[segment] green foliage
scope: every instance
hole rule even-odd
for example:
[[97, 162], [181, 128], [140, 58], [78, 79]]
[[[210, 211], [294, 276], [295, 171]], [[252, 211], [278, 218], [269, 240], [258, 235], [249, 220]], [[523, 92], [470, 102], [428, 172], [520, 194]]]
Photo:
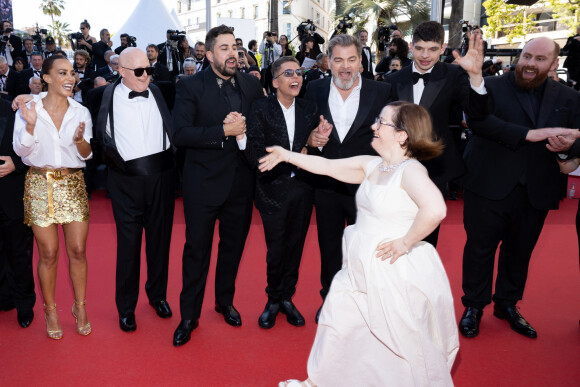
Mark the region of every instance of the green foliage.
[[485, 28], [487, 36], [495, 36], [496, 32], [504, 32], [509, 43], [515, 38], [524, 36], [532, 30], [533, 14], [525, 14], [531, 7], [508, 4], [501, 0], [487, 0], [482, 4], [486, 10], [488, 26]]
[[65, 2], [64, 0], [41, 0], [40, 8], [44, 14], [50, 16], [54, 26], [54, 16], [61, 16], [62, 10], [64, 10]]
[[549, 4], [553, 11], [553, 19], [563, 19], [560, 21], [568, 27], [569, 27], [571, 33], [575, 34], [577, 26], [580, 20], [580, 0], [547, 0], [548, 4]]
[[68, 41], [67, 35], [71, 32], [69, 23], [63, 22], [58, 21], [60, 20], [55, 20], [52, 25], [49, 26], [51, 32], [51, 36], [58, 42], [58, 46], [62, 47], [63, 43]]

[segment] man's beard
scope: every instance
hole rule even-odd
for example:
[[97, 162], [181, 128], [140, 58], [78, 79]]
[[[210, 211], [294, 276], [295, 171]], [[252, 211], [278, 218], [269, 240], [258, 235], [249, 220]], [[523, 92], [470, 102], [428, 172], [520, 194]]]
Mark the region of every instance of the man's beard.
[[231, 59], [233, 58], [228, 58], [227, 60], [222, 63], [215, 63], [215, 67], [218, 72], [222, 75], [227, 77], [234, 76], [237, 71], [237, 62], [236, 60], [236, 65], [232, 68], [231, 69], [226, 66], [226, 61]]
[[[536, 88], [542, 84], [546, 79], [548, 75], [549, 69], [544, 72], [540, 72], [536, 67], [527, 66], [523, 66], [517, 65], [515, 71], [515, 77], [516, 83], [521, 89], [526, 90], [531, 90]], [[537, 72], [534, 78], [528, 80], [523, 78], [523, 74], [526, 69], [534, 70]]]
[[333, 81], [338, 88], [344, 90], [349, 90], [351, 89], [358, 78], [359, 75], [357, 71], [357, 73], [353, 73], [351, 78], [349, 80], [345, 81], [344, 81], [338, 77], [338, 74], [334, 74], [331, 69], [331, 71], [333, 79]]
[[389, 56], [393, 57], [397, 55], [397, 50], [389, 49]]

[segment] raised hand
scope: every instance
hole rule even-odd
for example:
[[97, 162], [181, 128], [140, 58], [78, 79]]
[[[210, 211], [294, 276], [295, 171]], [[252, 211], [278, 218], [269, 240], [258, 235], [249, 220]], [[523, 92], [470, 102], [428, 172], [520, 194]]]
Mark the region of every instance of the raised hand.
[[73, 138], [73, 142], [77, 144], [78, 144], [84, 141], [85, 122], [81, 121], [75, 131]]
[[477, 34], [471, 34], [467, 53], [462, 57], [458, 51], [454, 49], [453, 54], [456, 63], [462, 67], [469, 75], [471, 83], [476, 87], [482, 84], [482, 68], [484, 56], [484, 45], [482, 37]]
[[265, 156], [260, 159], [258, 167], [261, 172], [269, 171], [273, 169], [277, 165], [281, 162], [288, 162], [290, 158], [291, 152], [279, 146], [275, 146], [271, 147], [267, 147], [266, 150], [269, 154]]
[[37, 113], [35, 108], [35, 104], [36, 103], [32, 102], [29, 109], [26, 105], [23, 105], [20, 109], [21, 114], [23, 118], [26, 122], [27, 123], [26, 128], [26, 129], [30, 135], [34, 135], [34, 130], [37, 119]]

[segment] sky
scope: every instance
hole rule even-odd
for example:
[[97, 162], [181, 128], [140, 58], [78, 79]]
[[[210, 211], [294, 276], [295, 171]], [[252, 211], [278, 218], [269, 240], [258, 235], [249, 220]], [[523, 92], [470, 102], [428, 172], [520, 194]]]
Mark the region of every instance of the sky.
[[[90, 34], [99, 40], [99, 31], [103, 28], [107, 28], [112, 35], [120, 28], [141, 0], [65, 0], [65, 8], [58, 20], [69, 23], [71, 32], [79, 32], [80, 22], [86, 19], [91, 26]], [[50, 17], [42, 13], [39, 0], [12, 0], [13, 6], [14, 27], [17, 29], [33, 26], [38, 22], [39, 26], [46, 27], [52, 23]], [[163, 0], [169, 10], [176, 7], [177, 0]]]

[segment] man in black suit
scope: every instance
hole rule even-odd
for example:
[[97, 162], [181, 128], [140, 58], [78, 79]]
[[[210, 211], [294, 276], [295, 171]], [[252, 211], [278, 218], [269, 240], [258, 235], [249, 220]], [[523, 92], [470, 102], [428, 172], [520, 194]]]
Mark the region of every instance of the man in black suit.
[[390, 69], [390, 64], [393, 58], [399, 58], [401, 62], [401, 67], [411, 66], [413, 62], [408, 58], [409, 48], [408, 43], [404, 40], [400, 38], [393, 38], [391, 42], [388, 45], [388, 52], [378, 64], [375, 69], [376, 73], [387, 73]]
[[23, 50], [21, 54], [21, 56], [25, 61], [25, 67], [23, 68], [29, 68], [31, 64], [31, 56], [35, 49], [34, 48], [34, 43], [32, 39], [28, 37], [23, 39]]
[[361, 43], [362, 47], [361, 62], [363, 70], [361, 75], [365, 78], [370, 79], [374, 79], [374, 76], [372, 62], [372, 54], [370, 49], [367, 45], [368, 37], [368, 30], [362, 29], [359, 33], [359, 39]]
[[128, 47], [128, 39], [130, 35], [126, 33], [122, 33], [120, 36], [120, 46], [114, 49], [115, 54], [120, 55], [122, 51]]
[[112, 43], [108, 29], [102, 29], [100, 32], [100, 41], [96, 43], [92, 46], [93, 53], [94, 69], [96, 70], [107, 65], [109, 63], [105, 61], [105, 54], [107, 51], [111, 51]]
[[[466, 309], [459, 323], [459, 330], [465, 337], [475, 337], [479, 332], [479, 324], [485, 306], [494, 301], [494, 316], [507, 320], [513, 330], [527, 337], [536, 338], [538, 333], [520, 314], [515, 304], [523, 297], [530, 258], [549, 210], [558, 208], [560, 196], [560, 174], [557, 160], [559, 155], [572, 145], [572, 139], [580, 125], [580, 99], [577, 92], [548, 78], [548, 72], [558, 67], [559, 46], [548, 38], [536, 38], [525, 44], [515, 70], [501, 76], [485, 78], [488, 115], [483, 120], [471, 118], [469, 124], [474, 136], [467, 145], [464, 157], [468, 171], [464, 180], [464, 225], [467, 237], [463, 255], [463, 303]], [[495, 255], [499, 244], [498, 270], [493, 297], [492, 289]]]
[[13, 98], [14, 91], [16, 84], [16, 80], [19, 74], [14, 70], [10, 68], [5, 57], [0, 56], [0, 98], [11, 101]]
[[195, 61], [195, 72], [198, 72], [205, 69], [211, 65], [206, 57], [206, 47], [204, 43], [202, 42], [197, 42], [194, 47]]
[[18, 75], [16, 82], [13, 89], [13, 93], [12, 97], [14, 98], [19, 95], [24, 94], [28, 94], [30, 90], [29, 87], [29, 79], [33, 77], [40, 78], [42, 66], [44, 60], [41, 52], [34, 52], [31, 56], [31, 67], [27, 69], [22, 70]]
[[[463, 111], [467, 112], [471, 88], [470, 79], [474, 86], [482, 88], [481, 66], [468, 74], [461, 67], [472, 63], [475, 51], [460, 62], [460, 66], [440, 62], [439, 59], [446, 47], [444, 43], [444, 29], [440, 23], [432, 21], [419, 24], [413, 33], [413, 42], [410, 46], [414, 56], [413, 65], [404, 67], [385, 79], [392, 84], [392, 100], [402, 100], [415, 103], [422, 106], [428, 110], [432, 119], [434, 132], [444, 143], [444, 151], [440, 156], [424, 162], [430, 177], [446, 198], [447, 183], [464, 173], [465, 169], [461, 156], [456, 147], [452, 133], [449, 128], [450, 114], [454, 105], [460, 105]], [[437, 244], [439, 227], [424, 240], [435, 246]]]
[[170, 141], [172, 121], [169, 111], [158, 88], [150, 83], [151, 69], [145, 53], [137, 48], [129, 47], [119, 56], [121, 79], [104, 89], [95, 131], [97, 144], [109, 166], [108, 185], [117, 232], [116, 306], [118, 310], [120, 327], [123, 331], [130, 332], [136, 330], [135, 309], [138, 300], [142, 234], [145, 229], [147, 272], [146, 292], [150, 303], [160, 318], [171, 318], [172, 312], [166, 300], [168, 273], [169, 252], [173, 220], [176, 173], [172, 147]]
[[152, 75], [152, 81], [170, 81], [171, 77], [170, 73], [166, 66], [165, 66], [157, 61], [159, 52], [157, 46], [153, 44], [149, 44], [146, 49], [147, 57], [151, 66], [155, 69]]
[[120, 77], [119, 70], [119, 56], [112, 51], [105, 52], [105, 60], [107, 64], [106, 66], [102, 67], [97, 70], [97, 76], [100, 76], [106, 79], [108, 83], [113, 83]]
[[16, 308], [19, 325], [24, 328], [28, 327], [33, 319], [33, 307], [36, 300], [32, 263], [33, 239], [31, 229], [23, 223], [24, 210], [23, 206], [24, 186], [24, 180], [28, 168], [13, 151], [12, 142], [14, 123], [14, 115], [9, 102], [0, 99], [0, 311], [7, 311]]
[[219, 242], [216, 272], [215, 295], [215, 310], [223, 314], [226, 322], [234, 326], [242, 326], [241, 316], [233, 305], [237, 272], [250, 224], [253, 209], [254, 173], [245, 160], [241, 149], [245, 148], [245, 117], [249, 115], [252, 102], [263, 97], [261, 85], [255, 77], [237, 71], [237, 47], [232, 30], [223, 25], [211, 29], [206, 36], [207, 57], [212, 66], [194, 75], [182, 78], [177, 84], [177, 91], [173, 113], [175, 124], [174, 139], [176, 146], [185, 148], [185, 162], [183, 174], [183, 192], [186, 227], [186, 241], [183, 254], [183, 287], [180, 298], [181, 321], [174, 334], [173, 345], [178, 346], [189, 341], [192, 330], [196, 328], [200, 317], [211, 253], [215, 223], [219, 219]]
[[167, 67], [170, 73], [172, 78], [181, 73], [178, 46], [178, 42], [170, 39], [171, 35], [173, 34], [174, 30], [169, 29], [166, 33], [166, 42], [157, 45], [159, 54], [158, 59], [159, 62]]
[[[333, 127], [329, 138], [314, 130], [308, 141], [309, 153], [316, 154], [332, 159], [342, 158], [375, 153], [370, 146], [373, 135], [371, 128], [375, 118], [390, 100], [390, 85], [362, 78], [359, 73], [361, 62], [361, 42], [356, 38], [342, 33], [331, 39], [328, 48], [332, 77], [309, 83], [305, 97], [317, 105], [318, 111]], [[345, 184], [331, 178], [321, 176], [316, 178], [315, 204], [318, 229], [318, 238], [321, 255], [321, 297], [325, 299], [333, 278], [342, 265], [342, 235], [346, 224], [354, 224], [356, 215], [355, 196], [358, 185]], [[320, 313], [320, 308], [316, 316], [316, 322]]]
[[[291, 165], [282, 163], [271, 171], [258, 174], [256, 182], [256, 205], [262, 218], [267, 248], [267, 288], [268, 302], [258, 321], [260, 327], [268, 329], [274, 326], [277, 314], [281, 311], [291, 325], [300, 326], [305, 325], [305, 320], [291, 300], [295, 292], [302, 252], [312, 213], [313, 193], [310, 174]], [[260, 158], [267, 154], [266, 147], [277, 145], [298, 153], [305, 149], [306, 142], [312, 130], [317, 129], [320, 121], [315, 104], [297, 97], [301, 89], [302, 79], [299, 62], [293, 57], [285, 56], [276, 60], [272, 66], [273, 84], [277, 91], [276, 95], [255, 101], [252, 106], [252, 111], [248, 119], [248, 142], [246, 152], [248, 158], [253, 166], [257, 166]]]
[[88, 52], [84, 50], [75, 50], [74, 55], [75, 84], [74, 93], [75, 91], [74, 99], [86, 106], [87, 104], [87, 92], [92, 89], [94, 84], [94, 80], [96, 77], [96, 72], [90, 66], [90, 56]]
[[4, 46], [4, 50], [0, 51], [0, 55], [6, 58], [9, 66], [12, 67], [13, 65], [13, 60], [18, 57], [22, 57], [22, 42], [21, 38], [14, 34], [14, 32], [11, 21], [6, 20], [2, 20], [2, 33], [3, 37], [7, 37], [8, 39], [3, 46]]

